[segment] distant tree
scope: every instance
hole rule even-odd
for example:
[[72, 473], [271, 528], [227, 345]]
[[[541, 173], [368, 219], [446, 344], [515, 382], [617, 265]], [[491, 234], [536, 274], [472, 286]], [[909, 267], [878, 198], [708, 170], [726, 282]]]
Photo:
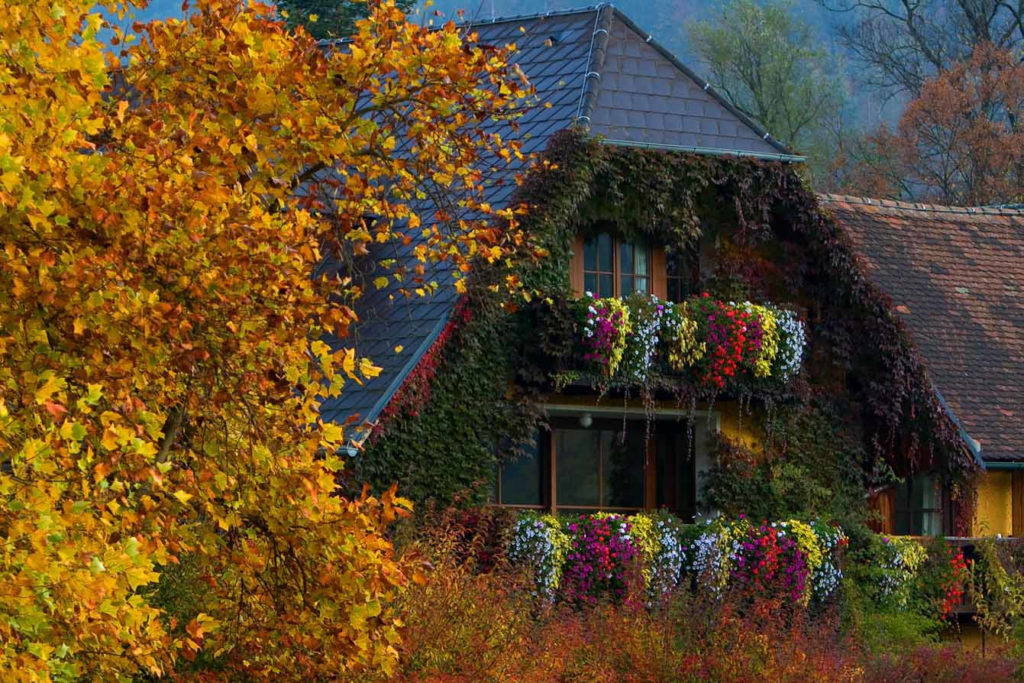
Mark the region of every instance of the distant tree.
[[977, 46], [989, 43], [999, 48], [1018, 48], [1024, 41], [1024, 3], [1020, 0], [818, 0], [824, 7], [841, 12], [855, 12], [856, 20], [838, 29], [841, 40], [855, 58], [868, 68], [860, 72], [862, 81], [890, 95], [904, 91], [916, 97], [928, 79], [968, 58]]
[[1010, 50], [982, 44], [969, 57], [924, 83], [918, 98], [909, 103], [895, 131], [884, 128], [871, 136], [867, 154], [860, 161], [850, 179], [853, 190], [955, 205], [982, 205], [1024, 201], [1024, 67]]
[[785, 0], [769, 0], [762, 5], [750, 0], [726, 0], [715, 20], [690, 24], [689, 32], [693, 48], [705, 65], [712, 83], [730, 102], [763, 125], [772, 135], [810, 157], [813, 175], [821, 177], [836, 145], [834, 132], [839, 131], [844, 99], [843, 88], [829, 65], [830, 55], [821, 46], [811, 27], [794, 16], [792, 4]]
[[[320, 39], [348, 37], [355, 32], [355, 22], [368, 16], [371, 6], [378, 0], [277, 0], [277, 7], [282, 14], [287, 14], [286, 24], [292, 28], [302, 24], [313, 37]], [[396, 7], [406, 13], [416, 4], [417, 0], [395, 0]]]

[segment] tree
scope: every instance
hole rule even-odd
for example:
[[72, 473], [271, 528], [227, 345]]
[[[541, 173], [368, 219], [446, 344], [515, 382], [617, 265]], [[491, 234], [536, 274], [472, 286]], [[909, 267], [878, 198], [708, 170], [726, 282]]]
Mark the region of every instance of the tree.
[[980, 45], [969, 58], [925, 82], [918, 98], [909, 103], [895, 131], [883, 128], [870, 138], [870, 153], [861, 162], [852, 183], [870, 191], [894, 196], [954, 205], [980, 205], [1021, 202], [1024, 195], [1024, 68], [1011, 51], [990, 45]]
[[[344, 38], [355, 32], [356, 22], [369, 16], [372, 4], [380, 0], [277, 0], [278, 10], [287, 15], [286, 23], [290, 27], [304, 26], [310, 34], [319, 39]], [[416, 4], [417, 0], [395, 0], [396, 7], [406, 13]]]
[[867, 68], [859, 73], [865, 83], [879, 88], [887, 94], [908, 93], [913, 97], [918, 95], [927, 80], [967, 59], [978, 46], [988, 44], [1007, 49], [1018, 48], [1024, 40], [1024, 4], [1019, 0], [817, 0], [826, 7], [842, 13], [854, 13], [855, 21], [839, 27], [839, 35], [854, 57]]
[[[180, 659], [212, 658], [225, 678], [329, 679], [347, 671], [393, 666], [398, 623], [388, 603], [417, 573], [395, 554], [382, 532], [408, 506], [392, 492], [348, 500], [336, 494], [345, 427], [320, 421], [319, 401], [379, 371], [349, 344], [328, 347], [326, 333], [344, 342], [359, 289], [346, 277], [312, 276], [323, 256], [366, 252], [368, 244], [407, 241], [410, 233], [430, 235], [422, 260], [448, 259], [460, 274], [478, 259], [505, 259], [521, 236], [506, 214], [470, 224], [414, 213], [410, 201], [431, 191], [481, 214], [479, 158], [491, 165], [519, 157], [518, 147], [497, 137], [530, 90], [509, 65], [507, 51], [465, 44], [452, 24], [433, 31], [408, 23], [392, 2], [377, 5], [345, 50], [324, 52], [305, 31], [287, 32], [269, 6], [242, 0], [198, 0], [187, 18], [143, 25], [123, 56], [105, 52], [100, 11], [123, 17], [125, 2], [11, 0], [0, 5], [4, 49], [0, 58], [0, 379], [0, 679], [112, 679], [170, 671]], [[199, 583], [181, 622], [160, 610], [157, 597], [180, 562]]]
[[795, 18], [789, 3], [774, 1], [759, 5], [752, 0], [730, 0], [721, 7], [720, 15], [715, 21], [691, 24], [689, 30], [693, 47], [710, 73], [711, 82], [732, 104], [762, 124], [772, 135], [808, 155], [820, 176], [835, 144], [829, 130], [838, 130], [843, 102], [843, 92], [840, 82], [828, 72], [828, 54], [819, 46], [809, 26]]

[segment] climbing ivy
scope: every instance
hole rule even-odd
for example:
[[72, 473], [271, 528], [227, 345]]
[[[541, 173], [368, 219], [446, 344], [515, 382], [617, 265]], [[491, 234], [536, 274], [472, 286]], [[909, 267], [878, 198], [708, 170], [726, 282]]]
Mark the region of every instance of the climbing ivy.
[[[519, 189], [517, 199], [527, 210], [521, 224], [532, 243], [546, 250], [547, 258], [517, 262], [511, 270], [479, 269], [464, 300], [473, 315], [453, 317], [453, 331], [437, 357], [429, 391], [418, 390], [422, 403], [404, 401], [383, 421], [360, 461], [358, 473], [379, 486], [398, 480], [407, 494], [419, 499], [482, 501], [487, 496], [497, 464], [542, 421], [535, 404], [553, 389], [547, 380], [571, 354], [571, 324], [569, 267], [573, 237], [613, 224], [623, 238], [642, 236], [670, 251], [702, 248], [701, 287], [716, 297], [788, 303], [806, 311], [810, 357], [800, 381], [784, 399], [808, 406], [828, 404], [829, 413], [845, 415], [850, 437], [901, 475], [934, 467], [963, 492], [976, 466], [934, 394], [923, 363], [885, 294], [864, 276], [847, 236], [804, 184], [792, 165], [746, 158], [706, 156], [605, 145], [576, 129], [554, 135], [543, 159]], [[513, 274], [533, 297], [532, 303], [502, 301], [490, 291], [493, 284]], [[974, 510], [965, 494], [958, 514], [959, 526], [968, 525]], [[677, 387], [672, 396], [692, 395], [692, 388]], [[543, 318], [537, 312], [537, 298], [544, 302]], [[657, 387], [659, 398], [670, 388]]]

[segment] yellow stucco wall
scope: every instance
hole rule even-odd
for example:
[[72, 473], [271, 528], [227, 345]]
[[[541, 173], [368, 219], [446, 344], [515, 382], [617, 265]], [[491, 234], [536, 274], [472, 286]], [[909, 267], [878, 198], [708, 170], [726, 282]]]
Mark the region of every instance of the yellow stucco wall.
[[977, 508], [974, 526], [974, 535], [990, 535], [1001, 534], [1006, 537], [1012, 534], [1012, 476], [1010, 472], [989, 471], [980, 477], [978, 485], [978, 495]]
[[763, 443], [763, 431], [760, 426], [759, 422], [754, 414], [741, 414], [738, 402], [722, 402], [714, 406], [713, 410], [719, 413], [721, 419], [720, 430], [722, 435], [731, 440], [740, 443], [753, 450], [759, 450]]

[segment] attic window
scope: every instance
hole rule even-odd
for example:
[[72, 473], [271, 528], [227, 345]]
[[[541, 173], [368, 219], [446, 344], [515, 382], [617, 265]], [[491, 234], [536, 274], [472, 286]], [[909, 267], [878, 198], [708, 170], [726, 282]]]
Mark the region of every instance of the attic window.
[[627, 241], [615, 239], [608, 233], [602, 233], [586, 240], [583, 245], [583, 288], [597, 297], [618, 297], [627, 296], [635, 292], [648, 293], [652, 292], [651, 279], [651, 251], [645, 241]]

